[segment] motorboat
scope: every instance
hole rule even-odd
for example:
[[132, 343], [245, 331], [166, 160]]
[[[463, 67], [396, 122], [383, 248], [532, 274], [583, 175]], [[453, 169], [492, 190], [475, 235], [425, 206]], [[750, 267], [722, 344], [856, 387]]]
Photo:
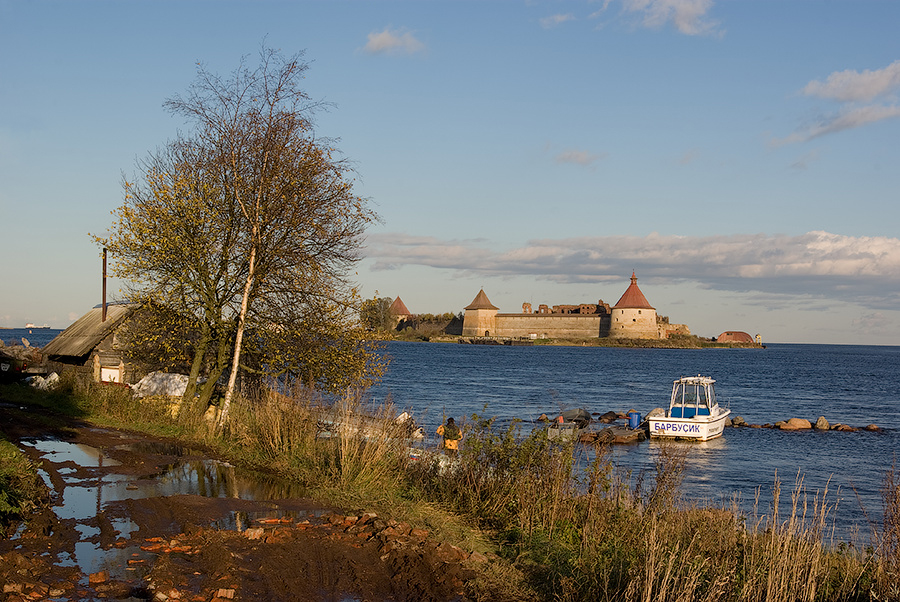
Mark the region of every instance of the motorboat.
[[722, 435], [730, 410], [719, 405], [715, 394], [714, 379], [698, 375], [680, 378], [674, 381], [668, 410], [657, 409], [648, 414], [647, 421], [651, 438], [670, 438], [706, 441], [716, 438]]

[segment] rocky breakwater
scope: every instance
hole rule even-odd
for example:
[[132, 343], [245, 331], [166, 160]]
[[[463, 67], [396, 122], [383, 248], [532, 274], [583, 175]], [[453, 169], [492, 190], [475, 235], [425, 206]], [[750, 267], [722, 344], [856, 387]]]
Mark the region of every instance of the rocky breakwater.
[[773, 423], [755, 424], [747, 423], [744, 418], [740, 416], [736, 416], [726, 426], [741, 428], [765, 428], [778, 429], [784, 431], [825, 431], [856, 432], [861, 430], [873, 432], [878, 432], [882, 429], [873, 423], [863, 427], [856, 427], [840, 423], [831, 423], [823, 416], [818, 417], [815, 422], [802, 418], [792, 418], [785, 420], [777, 421]]

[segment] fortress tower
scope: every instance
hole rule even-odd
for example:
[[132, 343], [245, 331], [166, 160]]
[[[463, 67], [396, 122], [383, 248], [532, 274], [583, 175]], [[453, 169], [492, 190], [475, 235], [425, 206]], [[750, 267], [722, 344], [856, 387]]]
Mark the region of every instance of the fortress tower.
[[392, 321], [392, 327], [396, 328], [401, 322], [412, 317], [412, 314], [398, 295], [393, 301], [388, 310], [388, 312]]
[[463, 336], [485, 336], [498, 335], [497, 330], [496, 317], [498, 312], [498, 308], [492, 305], [482, 288], [471, 304], [465, 307], [465, 310], [462, 333]]
[[611, 311], [611, 319], [609, 336], [615, 338], [640, 338], [655, 339], [659, 338], [659, 330], [657, 324], [657, 312], [649, 303], [637, 285], [637, 278], [634, 271], [631, 277], [631, 283], [622, 296]]

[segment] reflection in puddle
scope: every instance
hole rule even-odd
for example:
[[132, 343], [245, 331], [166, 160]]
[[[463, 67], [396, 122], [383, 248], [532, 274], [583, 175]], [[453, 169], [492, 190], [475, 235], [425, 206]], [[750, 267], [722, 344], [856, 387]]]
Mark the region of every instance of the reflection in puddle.
[[121, 463], [105, 457], [99, 449], [91, 446], [52, 439], [40, 439], [38, 440], [22, 440], [21, 443], [32, 446], [48, 460], [55, 463], [63, 463], [71, 461], [80, 466], [87, 467], [115, 466]]
[[244, 511], [231, 512], [228, 517], [215, 521], [210, 526], [219, 530], [244, 531], [256, 522], [268, 520], [287, 520], [291, 522], [301, 522], [307, 519], [320, 517], [324, 511], [318, 510], [291, 510], [285, 511], [275, 509], [267, 511], [248, 512]]
[[[102, 529], [96, 527], [99, 518], [111, 525], [116, 538], [127, 541], [139, 527], [129, 518], [101, 518], [108, 503], [167, 496], [192, 495], [210, 498], [232, 498], [255, 501], [275, 500], [303, 497], [303, 487], [261, 474], [239, 469], [227, 463], [214, 460], [185, 460], [166, 467], [155, 476], [139, 478], [114, 472], [120, 463], [104, 455], [101, 450], [91, 446], [52, 439], [22, 440], [22, 443], [38, 451], [45, 460], [55, 464], [72, 463], [79, 467], [63, 466], [56, 468], [65, 485], [53, 509], [61, 520], [73, 520], [80, 537], [73, 552], [62, 554], [59, 560], [63, 566], [77, 566], [85, 575], [107, 569], [113, 579], [132, 578], [135, 567], [127, 565], [129, 559], [151, 556], [138, 548], [142, 541], [129, 542], [124, 546], [104, 549], [99, 542]], [[222, 530], [245, 530], [252, 521], [270, 518], [298, 520], [318, 516], [320, 512], [284, 511], [273, 507], [270, 511], [248, 512], [233, 512], [226, 518], [212, 522], [211, 527]], [[122, 447], [134, 452], [179, 457], [189, 455], [183, 447], [164, 443], [142, 442]], [[44, 468], [39, 473], [47, 486], [53, 490], [51, 477]]]

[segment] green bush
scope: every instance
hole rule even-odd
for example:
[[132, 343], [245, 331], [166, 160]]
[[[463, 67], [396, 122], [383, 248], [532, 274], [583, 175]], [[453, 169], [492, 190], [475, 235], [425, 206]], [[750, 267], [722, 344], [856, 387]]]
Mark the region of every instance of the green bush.
[[0, 438], [0, 527], [5, 528], [12, 519], [20, 518], [46, 500], [46, 488], [38, 475], [35, 465], [24, 456], [15, 445], [4, 438]]

